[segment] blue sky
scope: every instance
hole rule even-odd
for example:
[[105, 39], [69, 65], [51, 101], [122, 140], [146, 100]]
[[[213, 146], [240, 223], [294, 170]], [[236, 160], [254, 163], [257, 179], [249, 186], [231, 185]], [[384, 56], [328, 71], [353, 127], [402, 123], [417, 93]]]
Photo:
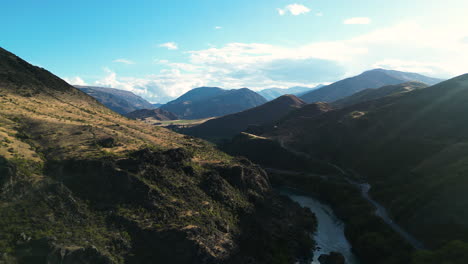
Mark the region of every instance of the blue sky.
[[239, 0], [233, 1], [211, 0], [170, 0], [100, 1], [17, 0], [3, 1], [0, 32], [0, 45], [34, 64], [45, 68], [72, 83], [114, 87], [132, 91], [154, 102], [163, 102], [197, 86], [220, 86], [228, 88], [248, 87], [256, 90], [269, 87], [313, 86], [319, 83], [327, 83], [377, 67], [412, 71], [438, 77], [448, 78], [468, 71], [468, 19], [466, 15], [468, 4], [466, 0], [395, 0], [391, 1], [375, 0]]

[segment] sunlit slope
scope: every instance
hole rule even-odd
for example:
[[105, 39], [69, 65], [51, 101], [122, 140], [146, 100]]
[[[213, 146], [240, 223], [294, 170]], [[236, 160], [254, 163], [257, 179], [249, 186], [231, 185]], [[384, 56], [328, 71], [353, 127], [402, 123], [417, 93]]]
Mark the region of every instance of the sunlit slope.
[[50, 148], [51, 152], [45, 153], [58, 157], [75, 157], [93, 155], [99, 155], [103, 149], [94, 144], [100, 140], [111, 137], [115, 140], [117, 147], [105, 150], [117, 154], [127, 151], [139, 149], [147, 144], [151, 144], [164, 148], [181, 146], [189, 141], [182, 140], [182, 136], [162, 128], [155, 128], [123, 117], [103, 106], [94, 99], [43, 69], [31, 66], [14, 55], [3, 50], [0, 54], [0, 105], [0, 129], [12, 143], [7, 146], [3, 143], [0, 153], [10, 158], [13, 154], [31, 156], [28, 152], [28, 147], [22, 147], [15, 132], [20, 132], [37, 143], [42, 150]]

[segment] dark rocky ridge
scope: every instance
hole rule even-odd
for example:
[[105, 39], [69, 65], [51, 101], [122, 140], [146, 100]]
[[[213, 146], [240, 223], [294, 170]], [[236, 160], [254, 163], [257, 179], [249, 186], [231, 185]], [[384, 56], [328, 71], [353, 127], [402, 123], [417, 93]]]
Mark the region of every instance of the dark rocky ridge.
[[[7, 258], [22, 263], [41, 263], [47, 259], [51, 263], [66, 263], [81, 260], [85, 263], [133, 263], [151, 263], [156, 260], [166, 263], [243, 263], [271, 263], [278, 257], [284, 258], [285, 263], [292, 263], [298, 256], [308, 260], [310, 249], [313, 245], [308, 232], [313, 232], [315, 227], [313, 214], [288, 200], [273, 193], [265, 172], [246, 160], [241, 160], [239, 165], [219, 165], [199, 171], [190, 165], [190, 154], [180, 148], [163, 152], [144, 150], [133, 153], [130, 158], [115, 160], [107, 158], [100, 160], [73, 160], [50, 162], [47, 166], [45, 174], [55, 182], [27, 192], [35, 194], [24, 198], [15, 205], [26, 208], [40, 203], [42, 210], [51, 210], [52, 218], [43, 219], [38, 215], [32, 216], [42, 227], [55, 235], [37, 239], [32, 237], [30, 227], [26, 225], [18, 236], [18, 245]], [[85, 233], [88, 224], [96, 229], [94, 236], [99, 234], [102, 227], [109, 238], [99, 241]], [[74, 244], [81, 239], [87, 239], [87, 244]], [[102, 218], [101, 223], [94, 222], [95, 218]]]

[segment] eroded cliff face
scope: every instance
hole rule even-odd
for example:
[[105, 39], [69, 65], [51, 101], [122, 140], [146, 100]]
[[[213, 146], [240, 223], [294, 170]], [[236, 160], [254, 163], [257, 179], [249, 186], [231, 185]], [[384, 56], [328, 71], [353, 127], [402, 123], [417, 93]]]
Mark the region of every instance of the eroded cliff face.
[[[39, 184], [31, 184], [25, 196], [0, 208], [9, 217], [2, 217], [3, 223], [11, 226], [3, 227], [1, 241], [6, 249], [3, 256], [4, 262], [21, 263], [151, 263], [155, 261], [163, 263], [275, 263], [293, 263], [298, 259], [307, 260], [313, 246], [309, 233], [315, 230], [315, 218], [311, 213], [285, 198], [277, 195], [272, 191], [267, 174], [257, 166], [244, 159], [224, 163], [208, 164], [195, 163], [189, 151], [180, 148], [163, 151], [144, 149], [120, 158], [105, 157], [100, 159], [51, 161], [46, 164], [43, 174], [47, 179]], [[1, 169], [15, 172], [14, 165], [10, 164]]]

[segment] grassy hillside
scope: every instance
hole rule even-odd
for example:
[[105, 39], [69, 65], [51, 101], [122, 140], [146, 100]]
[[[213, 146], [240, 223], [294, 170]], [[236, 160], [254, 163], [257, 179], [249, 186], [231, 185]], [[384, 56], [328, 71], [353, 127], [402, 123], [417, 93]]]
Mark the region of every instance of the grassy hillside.
[[31, 65], [5, 50], [0, 49], [0, 263], [155, 263], [242, 263], [248, 259], [256, 263], [293, 263], [297, 257], [308, 258], [313, 244], [307, 233], [315, 229], [314, 216], [292, 202], [273, 193], [265, 172], [247, 160], [236, 159], [216, 150], [206, 142], [126, 118], [106, 108], [94, 99], [43, 69]]

